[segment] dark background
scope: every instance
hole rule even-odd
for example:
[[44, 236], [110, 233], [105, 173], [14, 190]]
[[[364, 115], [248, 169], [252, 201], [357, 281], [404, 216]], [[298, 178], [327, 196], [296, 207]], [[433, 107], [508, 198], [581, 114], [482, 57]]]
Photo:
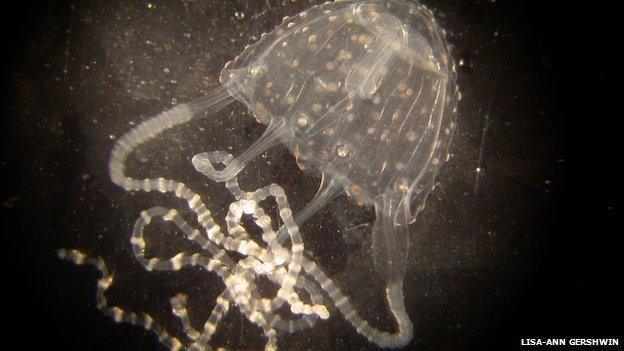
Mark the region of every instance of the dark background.
[[[441, 170], [442, 189], [435, 191], [421, 219], [419, 252], [414, 260], [416, 281], [428, 281], [427, 286], [407, 280], [407, 293], [432, 292], [407, 300], [416, 321], [416, 338], [407, 349], [520, 349], [520, 338], [555, 337], [619, 337], [622, 344], [621, 231], [615, 220], [620, 216], [621, 65], [618, 11], [599, 5], [572, 6], [569, 2], [550, 3], [515, 1], [482, 2], [425, 1], [448, 31], [456, 60], [464, 60], [459, 70], [459, 85], [464, 97], [459, 106], [458, 130], [450, 150], [454, 156]], [[137, 328], [113, 324], [95, 310], [93, 300], [95, 272], [61, 263], [53, 257], [55, 248], [79, 245], [107, 258], [115, 256], [118, 244], [102, 248], [84, 238], [98, 229], [108, 234], [127, 231], [135, 215], [118, 218], [125, 195], [106, 182], [104, 170], [94, 170], [94, 164], [104, 164], [113, 141], [89, 140], [93, 133], [84, 132], [85, 122], [96, 108], [113, 104], [127, 116], [121, 127], [105, 123], [99, 136], [124, 132], [132, 118], [157, 113], [169, 104], [140, 97], [126, 100], [105, 90], [124, 90], [123, 80], [112, 82], [102, 72], [102, 93], [88, 102], [94, 84], [80, 84], [81, 75], [55, 80], [53, 70], [66, 59], [70, 67], [82, 57], [109, 57], [96, 45], [91, 45], [80, 23], [80, 8], [108, 10], [104, 3], [40, 2], [21, 1], [2, 13], [2, 143], [0, 171], [3, 177], [2, 199], [3, 274], [5, 338], [24, 345], [26, 349], [58, 346], [70, 349], [156, 349], [155, 338]], [[306, 5], [274, 2], [275, 14], [263, 17], [260, 25], [249, 23], [251, 15], [263, 11], [262, 2], [227, 3], [209, 8], [208, 16], [231, 18], [237, 10], [248, 14], [241, 26], [251, 32], [268, 30]], [[218, 73], [218, 66], [238, 53], [248, 37], [239, 42], [212, 46], [217, 56], [209, 74]], [[293, 349], [311, 347], [332, 348], [332, 340], [317, 341], [334, 334], [319, 331], [319, 336], [289, 344]], [[164, 88], [182, 101], [203, 94], [206, 86], [194, 90], [191, 78], [187, 88]], [[372, 346], [354, 336], [343, 336], [343, 347], [362, 349]], [[239, 27], [211, 28], [225, 38]], [[232, 343], [230, 347], [262, 346], [262, 339], [251, 343]], [[79, 46], [67, 51], [64, 43], [80, 37]], [[315, 181], [302, 178], [308, 188], [314, 189]], [[128, 7], [144, 8], [146, 3], [129, 3]], [[85, 98], [92, 110], [75, 102]], [[72, 85], [84, 94], [67, 92]], [[485, 171], [475, 180], [477, 166]], [[252, 126], [247, 134], [258, 135]], [[121, 283], [132, 282], [132, 274]], [[285, 157], [277, 152], [269, 157]], [[114, 193], [113, 199], [101, 194]]]

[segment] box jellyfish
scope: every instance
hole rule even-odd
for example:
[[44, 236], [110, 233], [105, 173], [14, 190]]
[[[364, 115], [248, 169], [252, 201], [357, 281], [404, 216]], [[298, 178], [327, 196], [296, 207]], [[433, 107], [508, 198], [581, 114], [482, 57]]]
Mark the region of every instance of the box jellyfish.
[[[361, 1], [345, 0], [313, 7], [291, 18], [285, 18], [282, 24], [250, 46], [223, 68], [220, 77], [221, 87], [202, 99], [177, 106], [140, 124], [118, 140], [111, 154], [109, 168], [112, 181], [126, 190], [171, 193], [187, 202], [202, 228], [194, 229], [173, 209], [154, 207], [143, 212], [135, 224], [131, 241], [137, 260], [148, 270], [178, 270], [185, 266], [200, 266], [220, 276], [225, 287], [202, 330], [194, 330], [190, 324], [183, 294], [171, 299], [172, 311], [181, 320], [188, 340], [179, 340], [169, 334], [150, 317], [107, 306], [104, 293], [113, 279], [102, 260], [88, 257], [76, 250], [60, 250], [59, 255], [80, 264], [86, 262], [96, 265], [102, 274], [97, 293], [98, 305], [102, 311], [116, 320], [139, 324], [156, 333], [161, 341], [172, 348], [209, 349], [211, 338], [223, 317], [233, 305], [251, 322], [260, 327], [266, 339], [265, 350], [276, 349], [279, 335], [313, 327], [319, 320], [328, 318], [331, 311], [339, 312], [360, 334], [379, 347], [392, 348], [404, 346], [412, 339], [413, 327], [404, 305], [403, 289], [409, 226], [423, 207], [442, 162], [447, 158], [459, 94], [455, 80], [455, 70], [443, 29], [439, 27], [431, 12], [419, 4], [400, 0]], [[126, 161], [135, 148], [165, 131], [194, 119], [213, 115], [235, 100], [243, 103], [266, 128], [264, 134], [243, 153], [235, 157], [221, 150], [196, 154], [191, 161], [195, 169], [213, 181], [223, 183], [234, 197], [226, 217], [227, 231], [220, 228], [201, 196], [181, 182], [171, 179], [136, 179], [125, 174]], [[376, 217], [372, 230], [373, 254], [376, 267], [385, 278], [387, 303], [396, 323], [395, 332], [378, 330], [360, 317], [350, 300], [304, 250], [304, 243], [299, 232], [306, 220], [343, 191], [359, 203], [374, 206]], [[277, 183], [251, 191], [240, 189], [236, 176], [252, 160], [277, 143], [286, 144], [302, 170], [320, 170], [322, 178], [317, 194], [299, 213], [293, 214], [284, 191]], [[144, 229], [155, 216], [174, 223], [189, 240], [202, 247], [204, 253], [192, 255], [181, 253], [169, 259], [145, 258]], [[268, 199], [276, 202], [282, 226], [274, 231], [273, 220], [259, 203]], [[243, 215], [251, 215], [263, 234], [261, 242], [250, 235], [240, 222]], [[257, 287], [258, 277], [265, 277], [278, 287], [274, 297], [262, 296]], [[277, 312], [287, 305], [294, 316], [288, 320]]]

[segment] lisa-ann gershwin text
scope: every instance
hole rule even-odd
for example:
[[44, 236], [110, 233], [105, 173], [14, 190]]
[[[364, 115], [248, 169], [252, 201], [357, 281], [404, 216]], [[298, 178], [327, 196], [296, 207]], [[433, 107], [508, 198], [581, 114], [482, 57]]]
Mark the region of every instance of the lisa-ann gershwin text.
[[521, 346], [619, 346], [621, 341], [617, 338], [524, 338], [520, 340]]

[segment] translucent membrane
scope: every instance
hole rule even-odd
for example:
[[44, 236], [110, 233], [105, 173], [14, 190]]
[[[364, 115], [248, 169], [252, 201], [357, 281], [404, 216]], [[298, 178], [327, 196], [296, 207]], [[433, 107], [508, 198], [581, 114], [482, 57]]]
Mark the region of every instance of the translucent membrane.
[[[133, 228], [132, 243], [137, 260], [148, 270], [177, 270], [188, 265], [201, 266], [217, 274], [226, 285], [202, 331], [194, 330], [189, 323], [184, 296], [176, 296], [171, 301], [174, 314], [179, 317], [193, 349], [208, 349], [210, 340], [223, 315], [234, 305], [253, 323], [260, 327], [267, 340], [265, 349], [276, 349], [279, 332], [293, 332], [314, 326], [317, 320], [330, 317], [327, 303], [332, 303], [356, 331], [380, 347], [402, 347], [412, 339], [413, 329], [403, 301], [403, 280], [409, 244], [409, 225], [423, 207], [441, 164], [447, 157], [459, 95], [455, 80], [455, 70], [444, 35], [430, 11], [416, 3], [397, 0], [339, 1], [314, 7], [284, 21], [281, 25], [245, 50], [222, 70], [220, 79], [223, 86], [205, 98], [167, 110], [135, 127], [117, 141], [111, 153], [109, 169], [112, 182], [127, 190], [170, 193], [184, 200], [195, 214], [201, 228], [193, 228], [174, 210], [156, 206], [143, 212]], [[213, 115], [236, 99], [245, 104], [260, 123], [267, 124], [266, 131], [251, 147], [237, 157], [221, 151], [196, 154], [191, 161], [198, 172], [217, 182], [223, 182], [235, 198], [226, 217], [227, 231], [223, 231], [214, 221], [211, 213], [199, 194], [174, 179], [135, 179], [125, 174], [125, 162], [136, 147], [191, 119]], [[396, 332], [378, 331], [361, 318], [347, 297], [311, 258], [304, 254], [304, 245], [299, 230], [306, 220], [344, 190], [359, 203], [374, 205], [376, 217], [372, 232], [375, 266], [385, 278], [387, 303], [396, 323]], [[300, 213], [293, 215], [284, 192], [280, 186], [273, 184], [251, 191], [241, 190], [235, 177], [247, 164], [266, 149], [281, 142], [292, 151], [302, 169], [316, 168], [324, 175], [317, 194]], [[204, 252], [192, 255], [181, 253], [170, 259], [145, 258], [144, 229], [155, 216], [173, 222], [189, 240], [201, 246]], [[103, 293], [111, 276], [101, 260], [87, 259], [81, 252], [63, 250], [58, 254], [77, 263], [88, 262], [95, 264], [103, 275], [97, 291], [99, 308], [116, 320], [139, 324], [157, 333], [162, 341], [173, 349], [183, 347], [185, 343], [169, 335], [147, 315], [139, 316], [107, 305]], [[277, 203], [280, 219], [284, 224], [276, 233], [271, 226], [272, 219], [259, 204], [270, 197]], [[251, 215], [262, 230], [262, 243], [254, 239], [240, 223], [243, 214]], [[260, 297], [256, 283], [262, 275], [279, 288], [273, 298]], [[293, 314], [293, 319], [284, 319], [277, 312], [285, 304]], [[306, 297], [299, 296], [298, 291], [306, 291]]]

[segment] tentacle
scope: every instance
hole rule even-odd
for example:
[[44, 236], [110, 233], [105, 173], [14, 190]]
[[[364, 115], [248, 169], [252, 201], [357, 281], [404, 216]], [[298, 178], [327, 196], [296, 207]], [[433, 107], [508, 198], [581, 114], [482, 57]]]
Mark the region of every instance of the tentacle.
[[186, 123], [195, 118], [201, 118], [216, 113], [235, 100], [223, 87], [219, 87], [207, 96], [190, 103], [178, 105], [155, 116], [141, 123], [118, 139], [113, 148], [109, 162], [109, 172], [111, 180], [119, 186], [127, 190], [146, 190], [146, 187], [158, 186], [158, 184], [150, 184], [149, 180], [136, 180], [125, 175], [125, 169], [127, 157], [140, 145], [154, 138], [163, 132], [176, 126]]
[[[355, 327], [357, 331], [372, 342], [382, 347], [389, 347], [394, 348], [404, 346], [411, 340], [413, 333], [413, 325], [406, 312], [403, 300], [402, 273], [404, 269], [400, 263], [404, 264], [404, 260], [398, 260], [391, 264], [392, 279], [388, 279], [386, 294], [389, 308], [397, 323], [398, 331], [394, 333], [383, 332], [374, 328], [358, 316], [357, 312], [353, 307], [348, 296], [344, 295], [326, 274], [310, 259], [303, 256], [303, 266], [305, 273], [310, 275], [326, 292], [330, 298], [349, 322]], [[264, 198], [266, 194], [266, 187], [251, 193], [246, 193], [242, 191], [235, 180], [227, 180], [228, 188], [239, 200], [246, 197], [257, 199]], [[273, 240], [270, 222], [265, 222], [262, 226], [262, 220], [258, 224], [263, 227], [263, 237], [270, 247], [275, 246], [281, 247], [281, 241]], [[397, 258], [406, 257], [396, 253], [399, 247], [395, 245], [390, 248], [390, 256]], [[219, 159], [228, 162], [226, 158], [213, 154], [213, 163]], [[264, 218], [263, 212], [257, 212], [258, 218]], [[382, 210], [378, 218], [384, 219]], [[396, 218], [397, 216], [389, 215], [385, 218]], [[403, 231], [408, 229], [406, 223], [403, 227]], [[269, 275], [270, 278], [277, 275]], [[326, 189], [331, 189], [328, 185]]]
[[[342, 185], [336, 179], [328, 177], [324, 172], [322, 175], [321, 183], [317, 192], [310, 202], [299, 212], [295, 215], [295, 223], [300, 226], [328, 203], [339, 195], [343, 190]], [[278, 235], [277, 242], [281, 243], [286, 239], [287, 235], [286, 227], [283, 226], [280, 230]]]
[[390, 196], [383, 195], [375, 204], [376, 219], [373, 226], [372, 236], [373, 240], [373, 256], [376, 269], [380, 276], [385, 277], [388, 284], [393, 284], [397, 282], [402, 282], [404, 278], [407, 256], [409, 249], [409, 206], [407, 197], [398, 200]]
[[403, 293], [402, 284], [398, 284], [388, 285], [386, 289], [386, 296], [390, 310], [397, 324], [398, 330], [395, 334], [379, 330], [373, 327], [359, 316], [356, 310], [350, 302], [350, 298], [343, 293], [314, 261], [306, 258], [303, 264], [305, 272], [314, 278], [314, 279], [322, 288], [327, 294], [334, 304], [345, 318], [356, 330], [360, 334], [380, 347], [389, 348], [395, 348], [402, 347], [408, 344], [413, 335], [413, 325], [406, 312], [403, 302]]
[[211, 179], [219, 182], [223, 182], [236, 176], [246, 165], [250, 161], [269, 148], [283, 141], [283, 139], [288, 137], [292, 132], [289, 128], [285, 127], [285, 119], [272, 119], [262, 136], [240, 156], [230, 161], [224, 169], [219, 171], [214, 168], [208, 158], [208, 153], [201, 153], [194, 156], [192, 162], [197, 171]]
[[97, 308], [105, 315], [119, 323], [123, 322], [140, 326], [145, 330], [153, 332], [158, 338], [160, 342], [170, 348], [170, 350], [179, 350], [183, 348], [183, 343], [178, 339], [168, 334], [149, 314], [143, 313], [135, 313], [124, 310], [118, 307], [109, 307], [105, 293], [112, 284], [114, 280], [114, 275], [110, 273], [105, 263], [100, 257], [94, 258], [90, 257], [78, 250], [71, 250], [61, 249], [57, 251], [59, 258], [72, 261], [75, 265], [89, 265], [93, 266], [99, 271], [102, 276], [97, 282], [96, 298]]
[[[156, 191], [173, 194], [187, 202], [189, 207], [195, 214], [203, 230], [194, 229], [174, 210], [161, 207], [154, 207], [142, 212], [134, 226], [131, 241], [135, 257], [148, 270], [178, 270], [186, 266], [200, 266], [219, 275], [226, 286], [201, 333], [191, 327], [184, 296], [178, 295], [171, 300], [173, 312], [180, 320], [187, 335], [193, 342], [188, 348], [195, 350], [208, 350], [210, 340], [220, 321], [232, 303], [253, 323], [260, 326], [267, 340], [264, 349], [273, 351], [277, 346], [277, 330], [292, 332], [308, 328], [319, 318], [328, 319], [329, 313], [323, 302], [323, 297], [314, 284], [302, 275], [302, 270], [316, 281], [356, 330], [371, 341], [382, 347], [400, 347], [411, 339], [412, 325], [404, 309], [401, 274], [390, 274], [386, 291], [389, 307], [398, 325], [398, 333], [382, 332], [372, 327], [358, 316], [350, 301], [316, 264], [303, 254], [304, 248], [298, 226], [341, 191], [336, 182], [324, 180], [312, 202], [294, 218], [283, 189], [275, 184], [250, 192], [241, 191], [235, 176], [246, 164], [249, 159], [283, 136], [280, 126], [268, 130], [264, 137], [237, 159], [224, 152], [203, 153], [194, 157], [193, 163], [199, 171], [218, 181], [225, 181], [227, 187], [237, 200], [231, 204], [226, 220], [228, 231], [223, 233], [199, 195], [180, 182], [168, 179], [134, 179], [125, 175], [125, 161], [134, 148], [166, 130], [193, 118], [202, 110], [219, 107], [227, 99], [222, 96], [207, 101], [178, 106], [141, 124], [118, 140], [111, 155], [110, 168], [111, 180], [128, 190]], [[201, 253], [189, 254], [182, 252], [169, 259], [145, 258], [144, 230], [154, 217], [159, 217], [176, 225], [187, 239], [199, 245], [209, 256]], [[280, 216], [284, 224], [276, 234], [272, 227], [271, 219], [257, 203], [272, 196], [277, 203]], [[244, 214], [251, 215], [263, 232], [262, 238], [266, 245], [265, 249], [252, 240], [240, 222]], [[260, 274], [279, 285], [277, 295], [271, 299], [262, 298], [255, 283]], [[113, 308], [104, 313], [122, 317], [116, 319], [135, 321], [153, 320]], [[162, 342], [174, 349], [182, 347], [182, 343], [159, 328], [157, 332]], [[275, 311], [287, 303], [292, 313], [299, 317], [292, 320], [284, 320]], [[302, 302], [296, 289], [307, 291], [312, 304]], [[236, 262], [227, 254], [233, 250], [246, 257]], [[388, 257], [394, 258], [396, 249], [387, 245]], [[213, 171], [216, 163], [225, 164], [225, 171]], [[389, 271], [395, 272], [397, 266], [389, 260]], [[288, 237], [290, 241], [290, 250], [281, 245]], [[378, 218], [389, 218], [383, 212]], [[105, 306], [105, 300], [98, 305]]]

